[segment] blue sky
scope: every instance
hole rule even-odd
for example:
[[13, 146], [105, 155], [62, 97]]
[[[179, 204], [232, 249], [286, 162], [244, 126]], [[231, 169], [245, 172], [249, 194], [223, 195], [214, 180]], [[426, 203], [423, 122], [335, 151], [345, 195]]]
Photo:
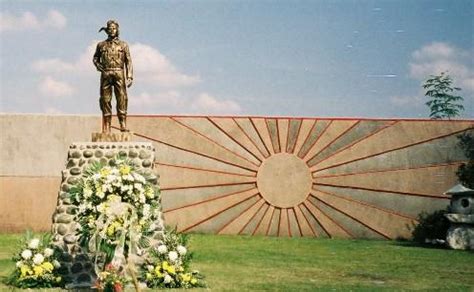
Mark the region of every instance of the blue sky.
[[107, 36], [97, 31], [110, 19], [116, 19], [120, 24], [121, 38], [129, 43], [135, 70], [134, 83], [129, 90], [129, 114], [193, 114], [343, 117], [425, 118], [429, 115], [421, 85], [426, 76], [448, 70], [462, 90], [465, 109], [462, 118], [474, 118], [474, 1], [210, 1], [66, 1], [1, 1], [0, 30], [0, 99], [0, 112], [87, 114], [98, 114], [99, 76], [91, 61], [95, 44]]

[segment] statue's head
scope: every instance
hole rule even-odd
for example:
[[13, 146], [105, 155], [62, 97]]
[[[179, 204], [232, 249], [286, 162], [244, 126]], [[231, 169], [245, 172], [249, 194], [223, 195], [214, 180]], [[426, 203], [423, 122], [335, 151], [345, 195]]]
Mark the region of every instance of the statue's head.
[[119, 35], [119, 25], [117, 21], [115, 20], [109, 20], [108, 22], [107, 20], [107, 25], [106, 27], [102, 27], [99, 31], [105, 30], [109, 37], [118, 37]]

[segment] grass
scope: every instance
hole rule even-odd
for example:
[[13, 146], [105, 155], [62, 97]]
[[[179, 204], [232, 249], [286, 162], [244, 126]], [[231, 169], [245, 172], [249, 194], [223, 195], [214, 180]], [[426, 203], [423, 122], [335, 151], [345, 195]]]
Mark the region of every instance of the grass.
[[[389, 241], [320, 239], [304, 238], [285, 238], [230, 236], [220, 236], [192, 234], [190, 248], [194, 253], [193, 267], [205, 275], [210, 291], [253, 291], [257, 290], [290, 291], [337, 290], [341, 291], [394, 290], [474, 291], [474, 252], [426, 248], [419, 247], [404, 243]], [[16, 243], [21, 235], [2, 234], [0, 238], [0, 276], [6, 276], [13, 268], [13, 263], [9, 259], [14, 252]], [[0, 284], [0, 291], [11, 291], [7, 286]], [[61, 291], [56, 288], [44, 291]], [[201, 291], [207, 289], [195, 289], [192, 291]]]

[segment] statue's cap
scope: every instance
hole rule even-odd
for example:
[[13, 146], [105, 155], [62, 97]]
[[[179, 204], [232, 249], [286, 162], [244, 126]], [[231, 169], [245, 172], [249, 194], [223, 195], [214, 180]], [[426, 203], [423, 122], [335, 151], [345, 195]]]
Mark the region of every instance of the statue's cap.
[[99, 33], [100, 32], [104, 30], [108, 30], [106, 29], [111, 26], [113, 24], [118, 27], [119, 27], [119, 25], [117, 21], [112, 19], [110, 20], [108, 20], [106, 26], [107, 27], [103, 27], [99, 29]]

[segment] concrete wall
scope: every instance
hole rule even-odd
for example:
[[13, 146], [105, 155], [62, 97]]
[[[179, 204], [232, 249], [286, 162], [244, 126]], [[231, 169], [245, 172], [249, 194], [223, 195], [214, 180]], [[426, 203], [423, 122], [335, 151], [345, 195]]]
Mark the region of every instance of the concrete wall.
[[[344, 119], [232, 117], [131, 116], [129, 120], [130, 129], [135, 133], [135, 141], [152, 141], [156, 149], [155, 165], [160, 177], [164, 218], [167, 225], [177, 225], [179, 231], [282, 236], [393, 238], [410, 235], [410, 227], [420, 212], [444, 208], [450, 200], [441, 193], [456, 183], [455, 170], [465, 158], [457, 145], [457, 134], [467, 131], [473, 131], [474, 121], [460, 121]], [[74, 141], [90, 141], [90, 134], [100, 130], [100, 117], [91, 116], [0, 115], [1, 136], [0, 199], [0, 231], [19, 231], [24, 229], [49, 230], [60, 181], [60, 174], [66, 160], [68, 146]]]

